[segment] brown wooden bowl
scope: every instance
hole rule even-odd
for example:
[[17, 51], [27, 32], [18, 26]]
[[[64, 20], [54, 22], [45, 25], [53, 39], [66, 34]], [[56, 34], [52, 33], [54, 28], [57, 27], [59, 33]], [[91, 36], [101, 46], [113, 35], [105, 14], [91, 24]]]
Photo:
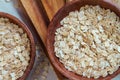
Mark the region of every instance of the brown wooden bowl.
[[32, 34], [28, 28], [28, 27], [15, 17], [7, 13], [1, 12], [0, 13], [0, 17], [7, 18], [11, 21], [10, 22], [15, 24], [22, 28], [24, 31], [25, 32], [26, 32], [28, 37], [30, 41], [31, 52], [30, 53], [30, 59], [29, 64], [26, 69], [23, 75], [24, 76], [22, 76], [16, 80], [25, 80], [30, 72], [34, 64], [35, 54], [35, 46], [34, 39], [32, 35]]
[[[69, 14], [69, 12], [77, 10], [81, 9], [79, 8], [85, 5], [99, 5], [104, 8], [112, 10], [114, 12], [120, 17], [120, 9], [116, 8], [112, 3], [106, 2], [103, 0], [73, 0], [73, 1], [67, 4], [59, 10], [52, 20], [48, 28], [47, 39], [47, 49], [49, 57], [52, 63], [57, 70], [63, 75], [68, 78], [72, 80], [88, 80], [88, 78], [78, 75], [73, 72], [71, 72], [66, 69], [65, 68], [64, 66], [55, 55], [54, 49], [55, 33], [56, 29], [60, 27], [60, 21]], [[105, 76], [107, 77], [101, 77], [97, 79], [99, 80], [109, 80], [111, 79], [120, 73], [120, 67], [118, 70], [111, 75]], [[94, 80], [94, 78], [90, 78], [89, 80]]]

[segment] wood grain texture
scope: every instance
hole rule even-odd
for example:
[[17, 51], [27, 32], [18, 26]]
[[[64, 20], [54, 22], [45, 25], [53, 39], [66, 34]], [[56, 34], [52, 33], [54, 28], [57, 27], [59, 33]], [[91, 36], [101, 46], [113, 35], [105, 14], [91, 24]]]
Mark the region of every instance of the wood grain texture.
[[41, 38], [41, 39], [46, 47], [46, 42], [45, 44], [46, 39], [47, 29], [46, 25], [43, 19], [43, 17], [39, 11], [37, 5], [36, 7], [36, 3], [35, 0], [31, 0], [27, 1], [25, 0], [21, 0], [21, 2], [23, 5], [25, 9], [31, 20], [34, 25], [34, 26], [36, 29], [38, 33]]
[[41, 0], [42, 3], [45, 9], [50, 21], [51, 21], [51, 20], [57, 11], [65, 4], [65, 0]]
[[74, 0], [66, 0], [66, 2], [69, 2]]

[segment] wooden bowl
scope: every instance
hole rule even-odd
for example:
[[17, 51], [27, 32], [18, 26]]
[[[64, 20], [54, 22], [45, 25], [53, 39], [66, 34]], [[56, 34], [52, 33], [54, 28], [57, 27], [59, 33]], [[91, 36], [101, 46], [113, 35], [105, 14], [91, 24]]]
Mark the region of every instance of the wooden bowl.
[[0, 12], [0, 17], [7, 18], [8, 18], [10, 22], [15, 24], [22, 28], [24, 31], [25, 32], [26, 32], [30, 41], [31, 52], [30, 53], [30, 59], [29, 64], [26, 69], [23, 75], [24, 76], [22, 76], [16, 80], [25, 80], [28, 75], [30, 72], [34, 64], [35, 54], [35, 46], [34, 39], [32, 35], [32, 34], [28, 28], [28, 27], [15, 17], [7, 13]]
[[[55, 33], [56, 29], [60, 27], [60, 21], [69, 14], [69, 12], [77, 10], [81, 9], [79, 8], [85, 5], [98, 5], [102, 7], [103, 8], [109, 9], [114, 12], [120, 17], [120, 10], [117, 8], [112, 4], [108, 2], [106, 2], [103, 0], [73, 0], [73, 1], [67, 4], [59, 10], [52, 20], [48, 28], [47, 39], [47, 49], [49, 56], [50, 59], [55, 68], [63, 75], [68, 78], [72, 80], [88, 80], [88, 78], [78, 75], [73, 72], [68, 71], [55, 55], [54, 49]], [[109, 80], [111, 79], [120, 73], [120, 67], [118, 70], [111, 75], [105, 76], [107, 77], [101, 77], [97, 79], [99, 80]], [[94, 80], [94, 78], [90, 78], [89, 80]]]

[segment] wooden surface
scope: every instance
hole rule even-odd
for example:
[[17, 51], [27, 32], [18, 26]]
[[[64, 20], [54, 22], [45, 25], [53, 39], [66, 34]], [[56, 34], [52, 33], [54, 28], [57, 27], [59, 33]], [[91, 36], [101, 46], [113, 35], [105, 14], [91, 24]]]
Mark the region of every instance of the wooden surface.
[[50, 21], [51, 21], [51, 20], [55, 14], [65, 3], [65, 1], [63, 0], [41, 0], [42, 3], [44, 7]]
[[[44, 19], [44, 15], [43, 17], [42, 14], [40, 10], [37, 6], [37, 4], [35, 0], [31, 0], [27, 1], [23, 0], [20, 0], [27, 13], [31, 20], [34, 25], [34, 26], [38, 33], [45, 46], [46, 46], [46, 39], [47, 35], [46, 37], [47, 31], [47, 25]], [[42, 0], [43, 5], [45, 8], [45, 10], [48, 16], [49, 20], [51, 20], [55, 13], [56, 13], [58, 9], [62, 7], [64, 3], [62, 0], [58, 0], [54, 1], [55, 0], [50, 0], [52, 2], [50, 3], [47, 2], [48, 0]], [[63, 76], [54, 68], [55, 71], [58, 77], [58, 80], [63, 80]], [[60, 5], [56, 5], [60, 3], [61, 3]], [[56, 6], [51, 6], [54, 5]]]
[[21, 0], [21, 2], [23, 5], [23, 6], [25, 9], [31, 20], [34, 25], [34, 26], [36, 29], [38, 33], [41, 38], [41, 39], [43, 42], [45, 46], [46, 37], [47, 31], [47, 27], [45, 26], [47, 26], [43, 20], [43, 17], [39, 11], [38, 6], [37, 8], [35, 0], [31, 0], [25, 1], [27, 0]]

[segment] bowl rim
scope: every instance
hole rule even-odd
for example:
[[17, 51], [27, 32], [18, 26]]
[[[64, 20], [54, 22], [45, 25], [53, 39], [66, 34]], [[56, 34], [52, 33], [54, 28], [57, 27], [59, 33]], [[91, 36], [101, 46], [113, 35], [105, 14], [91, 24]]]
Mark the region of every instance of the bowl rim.
[[[63, 64], [59, 61], [61, 64], [59, 65], [56, 60], [57, 59], [58, 61], [58, 58], [54, 55], [56, 54], [52, 53], [51, 49], [52, 51], [50, 44], [51, 46], [50, 38], [50, 34], [51, 28], [55, 21], [56, 21], [56, 16], [57, 18], [59, 14], [60, 15], [61, 12], [65, 10], [63, 9], [66, 9], [66, 7], [71, 6], [73, 4], [77, 3], [78, 2], [82, 3], [82, 1], [85, 2], [83, 1], [88, 1], [86, 0], [74, 0], [70, 2], [65, 4], [64, 6], [60, 8], [54, 16], [50, 23], [48, 27], [47, 34], [47, 38], [46, 42], [47, 46], [48, 55], [54, 67], [64, 76], [71, 80], [82, 80], [80, 79], [85, 80], [89, 80], [87, 79], [92, 80], [94, 80], [94, 78], [89, 78], [81, 76], [80, 78], [80, 75], [75, 74], [76, 73], [67, 70], [67, 68], [66, 70], [64, 66], [64, 69], [59, 66], [62, 65], [63, 67]], [[113, 78], [119, 74], [120, 72], [120, 71], [118, 71], [120, 68], [116, 71], [115, 72], [117, 73], [112, 73], [115, 75], [110, 75], [110, 78], [109, 75], [105, 77], [101, 77], [97, 79], [104, 80], [109, 80]], [[120, 8], [119, 10], [114, 4], [107, 2], [104, 0], [93, 0], [93, 2], [96, 2], [96, 5], [98, 1], [104, 2], [104, 4], [108, 4], [115, 8], [120, 12]], [[76, 75], [76, 77], [72, 76], [72, 74], [74, 74]], [[70, 73], [68, 74], [66, 73], [65, 70], [68, 72]]]
[[27, 26], [27, 25], [20, 21], [19, 19], [12, 15], [4, 12], [0, 12], [0, 17], [4, 18], [8, 18], [9, 19], [11, 23], [13, 23], [17, 25], [24, 30], [24, 31], [27, 35], [30, 41], [30, 47], [31, 49], [30, 54], [30, 58], [28, 66], [26, 68], [26, 70], [25, 70], [23, 75], [16, 80], [25, 80], [29, 74], [33, 67], [35, 59], [36, 54], [35, 53], [35, 44], [33, 36], [31, 32]]

